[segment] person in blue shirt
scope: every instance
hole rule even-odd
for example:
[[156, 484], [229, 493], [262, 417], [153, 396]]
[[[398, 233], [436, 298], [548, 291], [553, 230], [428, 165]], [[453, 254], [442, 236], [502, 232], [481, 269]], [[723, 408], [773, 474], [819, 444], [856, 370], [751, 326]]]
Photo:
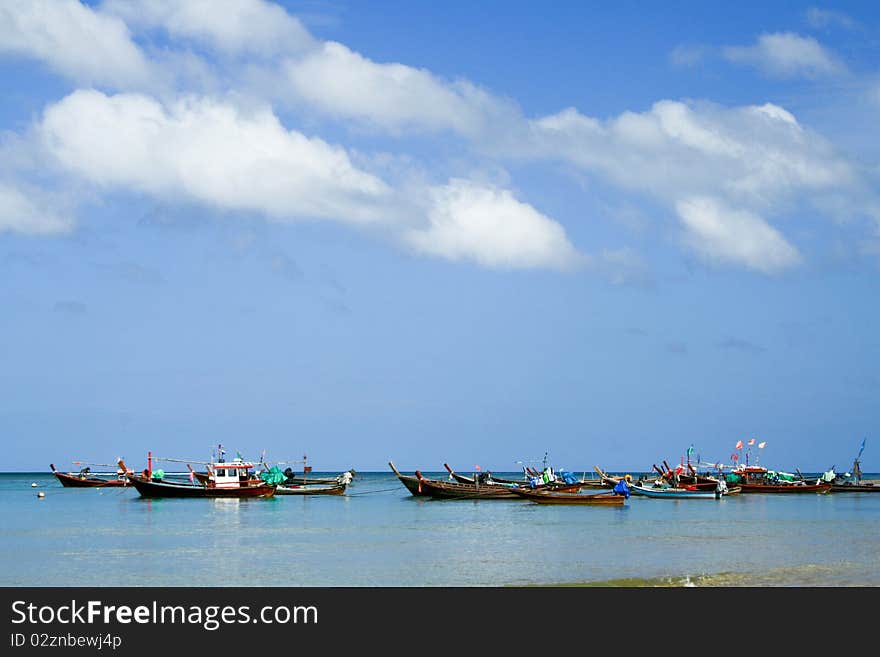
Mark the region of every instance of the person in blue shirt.
[[630, 474], [626, 474], [613, 488], [613, 492], [618, 495], [622, 495], [628, 499], [630, 495], [630, 489], [628, 484], [631, 482], [632, 478]]

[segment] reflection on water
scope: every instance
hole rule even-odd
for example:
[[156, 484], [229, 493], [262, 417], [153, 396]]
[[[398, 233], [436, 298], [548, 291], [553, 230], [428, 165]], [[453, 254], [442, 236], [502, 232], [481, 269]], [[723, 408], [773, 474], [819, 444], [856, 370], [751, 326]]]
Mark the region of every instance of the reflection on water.
[[[142, 499], [134, 489], [63, 489], [50, 475], [0, 475], [0, 585], [113, 585], [401, 586], [578, 584], [644, 586], [880, 586], [880, 494], [782, 495], [741, 495], [720, 500], [660, 500], [632, 497], [624, 508], [544, 506], [521, 501], [436, 501], [413, 498], [390, 473], [359, 473], [347, 496], [279, 497], [264, 499]], [[36, 480], [46, 497], [39, 500], [29, 484]]]

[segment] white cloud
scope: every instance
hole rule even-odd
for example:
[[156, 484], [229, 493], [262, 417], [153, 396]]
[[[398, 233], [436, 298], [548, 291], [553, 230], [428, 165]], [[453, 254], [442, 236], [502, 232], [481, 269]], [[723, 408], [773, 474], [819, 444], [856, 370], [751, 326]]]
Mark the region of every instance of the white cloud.
[[832, 26], [838, 26], [848, 29], [852, 29], [856, 27], [856, 22], [849, 16], [845, 13], [833, 10], [827, 10], [813, 7], [808, 9], [806, 15], [807, 21], [813, 28], [822, 28]]
[[265, 56], [295, 53], [314, 46], [315, 41], [298, 19], [286, 12], [281, 6], [261, 0], [105, 0], [102, 6], [104, 11], [123, 17], [128, 24], [146, 28], [162, 28], [172, 37], [201, 42], [226, 53], [242, 53]]
[[514, 106], [484, 91], [467, 81], [445, 82], [427, 71], [396, 63], [376, 63], [338, 43], [328, 42], [301, 58], [289, 60], [286, 66], [287, 78], [295, 94], [323, 112], [336, 117], [354, 120], [395, 133], [411, 130], [450, 130], [476, 138], [500, 115], [519, 115]]
[[627, 112], [602, 122], [571, 109], [532, 122], [529, 138], [508, 145], [510, 151], [526, 157], [561, 157], [585, 169], [599, 172], [616, 185], [645, 192], [657, 199], [672, 202], [694, 195], [726, 196], [741, 203], [774, 205], [797, 194], [851, 184], [855, 176], [853, 170], [821, 137], [802, 128], [788, 111], [772, 104], [727, 108], [705, 103], [687, 104], [675, 101], [660, 101], [644, 113]]
[[416, 251], [456, 261], [461, 260], [473, 261], [487, 267], [505, 269], [547, 268], [565, 270], [581, 264], [584, 259], [569, 242], [563, 227], [528, 204], [517, 200], [510, 191], [455, 178], [447, 185], [430, 189], [431, 205], [428, 212], [429, 227], [411, 230], [405, 236], [405, 241]]
[[[562, 158], [587, 171], [596, 173], [615, 186], [644, 194], [674, 211], [680, 218], [691, 217], [688, 232], [701, 237], [687, 244], [703, 253], [712, 253], [716, 261], [766, 271], [775, 269], [765, 262], [793, 265], [799, 260], [781, 246], [773, 251], [777, 256], [764, 259], [748, 257], [742, 249], [743, 234], [758, 234], [756, 217], [785, 215], [788, 210], [812, 203], [819, 211], [827, 195], [860, 188], [859, 177], [854, 167], [836, 153], [828, 142], [799, 124], [793, 114], [774, 104], [728, 108], [706, 103], [684, 103], [662, 100], [643, 113], [626, 112], [603, 122], [570, 109], [532, 122], [527, 138], [508, 144], [509, 152], [525, 157]], [[691, 198], [716, 198], [715, 207], [729, 209], [715, 211], [716, 225], [726, 229], [707, 233], [710, 227], [696, 222]], [[853, 194], [848, 209], [864, 212], [862, 194]], [[740, 233], [733, 229], [741, 219], [745, 226]], [[778, 246], [785, 241], [776, 233], [777, 239], [770, 241]], [[728, 249], [721, 246], [725, 240], [731, 241]], [[692, 208], [684, 216], [680, 208]]]
[[702, 62], [706, 57], [710, 49], [703, 45], [688, 45], [682, 44], [675, 47], [671, 52], [669, 56], [671, 63], [676, 66], [685, 67], [692, 67]]
[[801, 36], [791, 32], [762, 34], [754, 46], [730, 46], [722, 49], [723, 56], [732, 62], [754, 66], [766, 74], [775, 77], [815, 77], [836, 75], [846, 72], [844, 64], [831, 52], [813, 38]]
[[29, 190], [25, 193], [10, 184], [0, 181], [0, 233], [7, 232], [12, 232], [30, 235], [54, 235], [68, 232], [72, 229], [73, 223], [71, 219], [54, 208], [52, 203], [35, 190]]
[[186, 98], [164, 105], [149, 97], [135, 94], [105, 95], [99, 92], [80, 90], [47, 108], [38, 130], [49, 153], [68, 170], [98, 185], [122, 187], [159, 196], [195, 200], [219, 209], [257, 211], [275, 219], [329, 218], [353, 222], [379, 221], [384, 218], [383, 202], [390, 191], [382, 180], [355, 167], [344, 149], [284, 128], [269, 108], [249, 112], [210, 98]]
[[676, 204], [676, 210], [686, 231], [685, 240], [703, 259], [713, 263], [742, 265], [766, 273], [771, 273], [797, 265], [802, 260], [799, 252], [783, 238], [781, 234], [760, 217], [744, 210], [735, 210], [725, 206], [716, 199], [704, 197], [683, 200]]
[[142, 83], [149, 77], [149, 65], [140, 50], [134, 43], [126, 25], [122, 20], [93, 11], [76, 0], [8, 0], [0, 6], [0, 52], [36, 58], [46, 62], [53, 70], [82, 84], [106, 84], [121, 86]]

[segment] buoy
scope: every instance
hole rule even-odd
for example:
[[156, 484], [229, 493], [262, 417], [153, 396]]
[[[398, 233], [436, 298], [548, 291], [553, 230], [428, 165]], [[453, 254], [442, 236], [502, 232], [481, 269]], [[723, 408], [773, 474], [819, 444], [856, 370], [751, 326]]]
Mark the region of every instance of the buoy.
[[35, 482], [32, 482], [31, 487], [35, 488], [39, 485]]
[[42, 492], [38, 492], [37, 497], [39, 498], [43, 498], [45, 497], [45, 493], [41, 491]]

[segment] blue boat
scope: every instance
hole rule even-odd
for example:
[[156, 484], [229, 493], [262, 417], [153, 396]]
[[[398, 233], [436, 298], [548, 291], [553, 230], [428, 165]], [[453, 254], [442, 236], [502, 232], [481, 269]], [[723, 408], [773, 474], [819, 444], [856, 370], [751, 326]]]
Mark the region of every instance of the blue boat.
[[714, 490], [692, 490], [685, 488], [681, 488], [661, 486], [632, 485], [633, 492], [649, 497], [667, 499], [720, 499], [724, 496], [739, 491], [728, 490], [726, 486], [723, 482], [719, 482], [719, 486]]

